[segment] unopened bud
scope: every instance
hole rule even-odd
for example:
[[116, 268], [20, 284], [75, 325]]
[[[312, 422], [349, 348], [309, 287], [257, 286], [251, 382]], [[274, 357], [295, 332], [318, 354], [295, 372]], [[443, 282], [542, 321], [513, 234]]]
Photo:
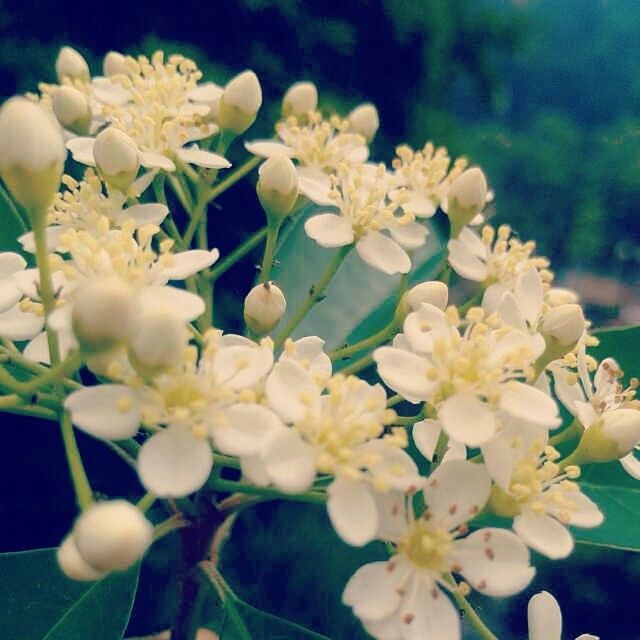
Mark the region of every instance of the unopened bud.
[[488, 186], [485, 176], [481, 169], [474, 167], [466, 170], [455, 179], [450, 186], [447, 195], [447, 211], [451, 224], [451, 237], [455, 238], [464, 226], [470, 222], [485, 207]]
[[578, 452], [586, 462], [607, 462], [619, 459], [628, 454], [640, 441], [640, 411], [635, 409], [627, 409], [623, 408], [605, 412], [602, 417], [585, 430], [578, 447]]
[[143, 374], [156, 374], [161, 371], [171, 368], [180, 362], [187, 343], [184, 322], [169, 309], [160, 307], [146, 311], [139, 319], [138, 329], [129, 344], [129, 352], [132, 362], [138, 371]]
[[120, 74], [125, 73], [127, 68], [126, 57], [121, 53], [114, 51], [110, 51], [105, 56], [103, 62], [103, 74], [108, 77]]
[[84, 57], [76, 50], [68, 46], [63, 46], [60, 51], [55, 62], [55, 69], [59, 84], [62, 83], [64, 78], [78, 79], [88, 81], [90, 78], [90, 71], [87, 63]]
[[284, 314], [286, 309], [286, 300], [282, 290], [272, 282], [265, 282], [254, 287], [245, 298], [244, 305], [244, 318], [248, 328], [254, 333], [260, 335], [268, 333], [274, 329]]
[[255, 120], [259, 109], [262, 103], [262, 91], [258, 78], [253, 71], [247, 70], [237, 75], [228, 82], [220, 101], [218, 116], [218, 123], [222, 129], [227, 129], [239, 135], [251, 126]]
[[380, 124], [378, 112], [374, 104], [369, 103], [365, 103], [352, 110], [348, 116], [349, 122], [353, 131], [363, 136], [367, 142], [371, 142], [375, 136]]
[[576, 292], [566, 288], [556, 287], [551, 287], [545, 294], [545, 302], [551, 307], [556, 307], [565, 304], [574, 304], [579, 302], [579, 297]]
[[57, 551], [57, 560], [60, 568], [67, 577], [79, 581], [94, 581], [100, 579], [104, 574], [88, 564], [80, 554], [77, 548], [73, 535], [68, 535], [63, 541]]
[[276, 223], [280, 221], [292, 211], [298, 196], [298, 177], [295, 167], [290, 159], [283, 155], [276, 155], [267, 159], [259, 168], [259, 177], [256, 188], [258, 196], [262, 206], [270, 219], [273, 218]]
[[43, 213], [52, 200], [58, 189], [66, 156], [66, 151], [61, 128], [53, 115], [42, 107], [25, 98], [16, 97], [6, 101], [0, 110], [0, 175], [16, 201], [33, 214]]
[[572, 348], [583, 334], [585, 327], [585, 320], [581, 306], [577, 304], [563, 304], [553, 308], [544, 315], [542, 323], [542, 332], [545, 337], [550, 337], [557, 341], [560, 346], [565, 347]]
[[109, 127], [96, 136], [93, 153], [96, 165], [103, 179], [111, 185], [122, 192], [126, 192], [135, 179], [139, 168], [139, 153], [137, 145], [130, 136], [123, 131], [114, 127]]
[[60, 124], [66, 129], [80, 135], [84, 135], [88, 133], [91, 120], [91, 110], [89, 102], [86, 96], [80, 90], [68, 85], [64, 85], [57, 88], [53, 94], [52, 101], [53, 110]]
[[74, 526], [73, 535], [80, 556], [90, 565], [100, 571], [125, 570], [139, 560], [152, 542], [153, 534], [153, 527], [138, 507], [124, 500], [113, 500], [93, 504], [82, 513]]
[[416, 285], [406, 292], [402, 296], [395, 313], [395, 317], [396, 323], [400, 326], [408, 314], [414, 311], [419, 311], [421, 303], [428, 303], [444, 310], [448, 302], [448, 289], [447, 285], [440, 281], [428, 281]]
[[318, 92], [315, 84], [308, 82], [298, 82], [291, 85], [284, 95], [282, 103], [282, 116], [286, 118], [290, 116], [300, 117], [316, 110], [318, 103]]
[[137, 308], [132, 290], [123, 280], [113, 277], [105, 277], [89, 281], [78, 289], [75, 293], [72, 315], [72, 327], [75, 335], [82, 348], [89, 353], [107, 350], [129, 339], [137, 326]]

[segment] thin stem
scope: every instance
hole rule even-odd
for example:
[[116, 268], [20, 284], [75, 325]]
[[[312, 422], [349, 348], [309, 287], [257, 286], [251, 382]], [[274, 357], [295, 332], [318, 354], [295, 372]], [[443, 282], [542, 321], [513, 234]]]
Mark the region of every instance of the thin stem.
[[397, 325], [393, 321], [377, 332], [372, 335], [353, 344], [333, 351], [330, 355], [332, 361], [347, 358], [358, 352], [377, 345], [387, 339], [394, 330]]
[[344, 375], [349, 375], [354, 374], [367, 367], [372, 364], [373, 360], [370, 354], [367, 354], [356, 360], [349, 365], [338, 371]]
[[213, 490], [232, 493], [240, 493], [263, 496], [268, 499], [281, 499], [316, 504], [326, 504], [326, 494], [319, 492], [309, 492], [297, 494], [287, 494], [272, 488], [259, 487], [247, 483], [230, 481], [218, 478], [209, 485]]
[[296, 328], [315, 304], [320, 300], [325, 289], [354, 245], [350, 244], [342, 247], [338, 250], [320, 278], [311, 288], [308, 296], [306, 300], [289, 321], [287, 325], [280, 335], [275, 341], [275, 349], [280, 348], [285, 341]]
[[173, 189], [173, 190], [185, 211], [190, 212], [192, 208], [192, 204], [190, 195], [185, 192], [182, 185], [175, 176], [169, 174], [168, 179]]
[[[36, 262], [39, 272], [39, 292], [41, 296], [45, 314], [47, 320], [55, 305], [55, 296], [52, 281], [44, 221], [44, 216], [34, 212], [32, 218], [34, 221], [33, 229], [36, 248]], [[57, 334], [51, 329], [47, 322], [46, 329], [51, 364], [54, 366], [60, 361], [60, 354]]]
[[549, 444], [553, 446], [572, 440], [580, 436], [584, 430], [580, 422], [575, 418], [564, 430], [549, 439]]
[[[0, 354], [3, 350], [7, 355], [7, 364], [11, 364], [19, 367], [24, 371], [35, 374], [38, 376], [43, 376], [52, 370], [52, 368], [27, 360], [15, 346], [7, 340], [3, 340], [4, 346], [0, 348]], [[75, 389], [80, 388], [82, 385], [74, 380], [61, 376], [61, 379], [55, 380], [68, 388]], [[69, 366], [65, 363], [64, 367]], [[15, 382], [21, 382], [16, 380]]]
[[266, 226], [251, 235], [231, 253], [219, 262], [205, 276], [209, 281], [214, 282], [226, 272], [230, 268], [258, 245], [259, 245], [267, 234], [267, 228]]
[[396, 394], [388, 398], [387, 403], [387, 407], [390, 408], [404, 401], [404, 399], [400, 394]]
[[[452, 594], [461, 611], [463, 611], [469, 623], [483, 640], [498, 640], [498, 638], [488, 627], [480, 617], [474, 608], [458, 590], [454, 587], [452, 590]], [[455, 584], [452, 577], [451, 581]]]
[[134, 470], [138, 469], [137, 468], [136, 459], [131, 456], [118, 445], [114, 442], [106, 440], [101, 441], [115, 453], [129, 466]]
[[[175, 242], [178, 247], [182, 249], [186, 249], [183, 242], [182, 237], [176, 225], [171, 213], [170, 211], [163, 222], [169, 235]], [[166, 206], [168, 206], [165, 191], [166, 175], [161, 173], [154, 181], [153, 184], [154, 193], [157, 201]]]
[[277, 243], [279, 227], [273, 226], [269, 226], [267, 229], [267, 235], [265, 248], [260, 271], [260, 276], [259, 281], [263, 283], [269, 280], [269, 276], [273, 265]]
[[64, 412], [60, 419], [60, 425], [69, 468], [76, 496], [77, 504], [83, 510], [93, 502], [93, 493], [86, 474], [76, 440], [69, 413]]
[[143, 512], [146, 512], [153, 504], [157, 498], [152, 492], [148, 492], [137, 502], [136, 506]]

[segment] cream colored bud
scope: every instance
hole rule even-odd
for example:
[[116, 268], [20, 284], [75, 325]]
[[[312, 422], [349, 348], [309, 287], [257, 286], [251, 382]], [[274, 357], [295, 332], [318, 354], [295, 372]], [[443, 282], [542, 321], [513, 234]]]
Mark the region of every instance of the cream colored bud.
[[57, 88], [53, 94], [52, 101], [53, 110], [58, 120], [63, 127], [79, 135], [84, 135], [88, 133], [92, 115], [90, 105], [86, 96], [80, 90], [68, 85], [64, 85]]
[[253, 124], [262, 103], [262, 91], [258, 78], [253, 71], [247, 70], [237, 75], [228, 82], [220, 101], [217, 120], [221, 128], [229, 130], [237, 134], [241, 134]]
[[276, 155], [267, 159], [259, 168], [259, 177], [256, 188], [259, 199], [268, 216], [273, 217], [278, 221], [285, 217], [292, 211], [298, 196], [298, 175], [291, 159], [283, 155]]
[[457, 237], [461, 229], [483, 210], [486, 202], [488, 188], [486, 178], [482, 170], [475, 167], [466, 170], [455, 179], [450, 186], [447, 195], [447, 211], [451, 224], [451, 238]]
[[137, 331], [130, 341], [129, 346], [129, 353], [133, 364], [142, 374], [156, 374], [177, 365], [181, 360], [187, 343], [186, 330], [183, 321], [173, 312], [169, 309], [159, 307], [144, 312], [139, 320]]
[[84, 57], [76, 50], [68, 46], [63, 46], [60, 51], [55, 62], [55, 71], [60, 84], [64, 78], [86, 80], [90, 80], [90, 71], [87, 63]]
[[282, 290], [272, 282], [265, 282], [254, 287], [245, 298], [244, 305], [244, 318], [248, 327], [253, 333], [261, 335], [268, 333], [275, 328], [285, 312], [286, 308], [286, 300]]
[[61, 127], [52, 114], [39, 105], [23, 97], [16, 97], [6, 101], [0, 110], [0, 175], [16, 200], [32, 214], [43, 213], [51, 202], [58, 189], [66, 156], [66, 152]]
[[103, 577], [104, 573], [99, 571], [87, 563], [78, 551], [73, 535], [68, 535], [63, 541], [57, 551], [56, 555], [59, 566], [63, 573], [69, 578], [79, 581], [95, 581]]
[[124, 500], [113, 500], [95, 503], [82, 512], [74, 526], [73, 535], [80, 556], [90, 565], [100, 571], [125, 570], [140, 559], [152, 542], [153, 534], [153, 527], [138, 507]]
[[566, 288], [556, 287], [551, 287], [545, 294], [545, 302], [551, 307], [556, 307], [565, 304], [575, 304], [579, 302], [579, 295], [574, 291]]
[[108, 77], [119, 74], [126, 73], [127, 68], [126, 57], [121, 53], [114, 51], [110, 51], [105, 56], [103, 60], [103, 74]]
[[139, 153], [137, 145], [130, 136], [123, 131], [114, 127], [108, 127], [96, 136], [93, 152], [97, 168], [105, 181], [122, 192], [126, 192], [135, 179], [139, 168]]
[[353, 131], [363, 136], [367, 142], [371, 142], [375, 136], [380, 124], [377, 108], [372, 103], [364, 103], [352, 110], [348, 116], [349, 122]]
[[137, 307], [131, 287], [121, 279], [114, 277], [105, 277], [91, 280], [75, 291], [72, 315], [72, 325], [75, 336], [83, 349], [89, 353], [110, 349], [118, 344], [129, 340], [137, 327]]
[[607, 462], [619, 459], [628, 454], [640, 441], [640, 411], [633, 409], [617, 409], [603, 413], [601, 418], [591, 425], [585, 430], [578, 447], [577, 452], [584, 462]]
[[542, 333], [556, 340], [560, 346], [567, 347], [573, 347], [582, 335], [585, 328], [585, 321], [582, 309], [578, 304], [563, 304], [553, 308], [544, 315], [542, 323]]
[[447, 285], [440, 281], [428, 281], [416, 285], [403, 294], [396, 310], [394, 319], [398, 326], [402, 325], [407, 315], [413, 311], [419, 310], [422, 303], [428, 303], [444, 310], [448, 302], [448, 289]]
[[290, 86], [283, 97], [281, 113], [284, 118], [292, 116], [299, 117], [304, 116], [316, 110], [318, 105], [318, 92], [315, 84], [308, 82], [297, 82]]

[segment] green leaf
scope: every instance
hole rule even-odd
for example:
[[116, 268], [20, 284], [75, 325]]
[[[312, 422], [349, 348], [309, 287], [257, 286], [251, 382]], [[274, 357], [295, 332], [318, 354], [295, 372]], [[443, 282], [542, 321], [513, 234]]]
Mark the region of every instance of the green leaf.
[[[372, 334], [392, 319], [396, 294], [400, 281], [400, 276], [389, 276], [368, 266], [353, 248], [325, 291], [326, 301], [318, 302], [294, 332], [292, 336], [318, 335], [326, 339], [328, 351], [336, 348], [347, 342], [352, 342]], [[282, 288], [287, 298], [287, 311], [279, 327], [284, 327], [291, 316], [303, 303], [312, 285], [319, 277], [337, 250], [321, 248], [304, 233], [304, 221], [311, 215], [317, 212], [315, 208], [309, 212], [303, 213], [283, 232], [276, 255], [277, 263], [272, 271], [272, 277]], [[441, 242], [435, 227], [430, 225], [431, 234], [426, 245], [412, 253], [413, 270], [408, 281], [413, 284], [434, 276], [441, 257]]]
[[96, 582], [76, 582], [65, 577], [58, 568], [55, 549], [41, 549], [30, 551], [0, 554], [0, 600], [3, 609], [2, 636], [4, 640], [118, 640], [122, 638], [128, 622], [137, 586], [139, 566], [133, 567], [126, 572], [115, 572]]
[[[220, 571], [236, 595], [251, 606], [238, 602], [238, 608], [244, 621], [256, 638], [317, 638], [323, 636], [353, 640], [364, 640], [368, 637], [350, 609], [341, 603], [342, 592], [349, 578], [361, 565], [377, 560], [385, 559], [387, 555], [383, 543], [371, 544], [363, 548], [350, 547], [340, 540], [332, 529], [324, 507], [317, 505], [297, 504], [286, 502], [269, 502], [243, 511], [236, 520], [231, 535], [221, 552]], [[315, 633], [305, 635], [294, 625], [299, 625]], [[225, 629], [232, 633], [230, 623]]]

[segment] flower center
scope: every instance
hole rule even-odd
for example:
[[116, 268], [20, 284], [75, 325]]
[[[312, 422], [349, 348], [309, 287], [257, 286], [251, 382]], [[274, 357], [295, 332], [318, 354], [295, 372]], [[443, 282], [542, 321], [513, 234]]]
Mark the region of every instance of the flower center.
[[413, 522], [407, 535], [398, 545], [398, 551], [408, 557], [414, 565], [431, 570], [439, 574], [443, 573], [449, 569], [447, 558], [453, 546], [453, 535], [444, 528], [434, 526], [427, 520], [421, 518]]

